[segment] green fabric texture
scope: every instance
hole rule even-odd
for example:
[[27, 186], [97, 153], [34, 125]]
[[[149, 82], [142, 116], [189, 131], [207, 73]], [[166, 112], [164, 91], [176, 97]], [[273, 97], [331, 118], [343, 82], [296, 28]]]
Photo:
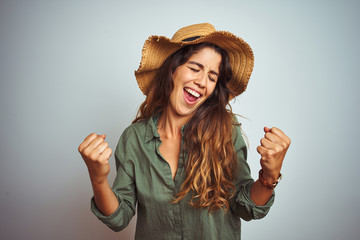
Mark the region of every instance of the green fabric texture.
[[123, 132], [115, 151], [117, 174], [112, 188], [119, 202], [119, 207], [111, 216], [105, 216], [97, 209], [93, 199], [91, 201], [91, 210], [102, 222], [115, 231], [119, 231], [125, 228], [135, 213], [137, 204], [137, 220], [135, 238], [137, 240], [163, 239], [184, 240], [214, 240], [241, 239], [241, 218], [247, 221], [264, 217], [268, 212], [274, 201], [274, 194], [265, 206], [256, 206], [250, 198], [250, 191], [254, 181], [250, 175], [250, 170], [246, 161], [247, 155], [247, 149], [239, 126], [233, 126], [233, 140], [238, 159], [238, 174], [234, 181], [236, 188], [236, 194], [230, 201], [230, 211], [220, 210], [211, 213], [206, 209], [198, 209], [187, 204], [191, 198], [190, 192], [182, 201], [176, 204], [170, 203], [174, 196], [180, 189], [181, 185], [185, 178], [185, 165], [186, 157], [181, 151], [175, 179], [173, 181], [170, 167], [166, 160], [161, 156], [159, 149], [161, 142], [157, 129], [157, 123], [158, 115], [149, 119], [131, 125]]

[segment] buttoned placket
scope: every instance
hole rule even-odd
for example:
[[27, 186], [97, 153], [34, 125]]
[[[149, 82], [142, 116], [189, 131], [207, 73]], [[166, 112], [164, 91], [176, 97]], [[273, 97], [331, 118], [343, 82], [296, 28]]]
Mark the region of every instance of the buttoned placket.
[[[168, 186], [170, 186], [173, 192], [173, 196], [180, 191], [181, 185], [183, 180], [184, 168], [184, 159], [185, 155], [183, 152], [183, 136], [181, 139], [180, 153], [179, 155], [178, 166], [174, 180], [172, 177], [171, 168], [169, 164], [165, 159], [160, 152], [159, 148], [161, 144], [160, 136], [157, 131], [155, 135], [156, 141], [156, 151], [162, 162], [165, 175], [166, 173], [165, 179]], [[173, 215], [174, 237], [175, 240], [181, 240], [183, 235], [182, 231], [181, 208], [181, 201], [177, 203], [171, 203], [172, 205]]]
[[[174, 179], [175, 193], [177, 193], [180, 191], [181, 185], [183, 181], [184, 167], [184, 161], [183, 142], [183, 136], [181, 139], [181, 145], [179, 158], [177, 171]], [[183, 230], [182, 221], [182, 214], [181, 207], [183, 203], [181, 201], [172, 205], [174, 205], [174, 225], [176, 229], [174, 230], [177, 232], [176, 239], [181, 240], [183, 235], [182, 228]]]

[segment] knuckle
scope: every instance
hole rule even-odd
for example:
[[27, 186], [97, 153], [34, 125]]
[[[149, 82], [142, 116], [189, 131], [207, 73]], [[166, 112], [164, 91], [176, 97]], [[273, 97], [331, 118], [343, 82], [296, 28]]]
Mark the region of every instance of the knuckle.
[[95, 152], [91, 152], [89, 156], [89, 157], [92, 161], [96, 161], [97, 159], [97, 154]]
[[267, 152], [267, 156], [270, 157], [274, 156], [276, 153], [275, 151], [271, 150], [270, 150]]
[[99, 156], [98, 159], [97, 159], [100, 164], [103, 163], [104, 159], [105, 161], [105, 158], [103, 154]]
[[272, 131], [279, 132], [281, 130], [279, 128], [274, 126], [273, 128], [272, 126]]
[[78, 152], [81, 153], [82, 153], [83, 148], [81, 143], [78, 147]]
[[275, 148], [275, 150], [274, 154], [277, 153], [281, 152], [283, 148], [281, 146], [277, 145]]
[[89, 148], [85, 148], [82, 153], [84, 154], [82, 155], [89, 156], [90, 154], [90, 149]]
[[269, 150], [264, 150], [261, 154], [262, 157], [267, 158], [269, 157]]
[[99, 157], [99, 161], [101, 165], [102, 164], [106, 163], [106, 161], [107, 161], [109, 157], [106, 155], [102, 155]]
[[97, 134], [93, 133], [92, 133], [88, 135], [86, 139], [86, 140], [91, 141], [96, 138]]

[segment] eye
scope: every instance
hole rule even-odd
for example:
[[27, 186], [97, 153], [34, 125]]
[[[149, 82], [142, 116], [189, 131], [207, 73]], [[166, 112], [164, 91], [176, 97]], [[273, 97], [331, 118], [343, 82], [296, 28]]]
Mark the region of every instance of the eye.
[[190, 67], [188, 68], [195, 72], [199, 72], [200, 70]]
[[210, 74], [209, 77], [210, 81], [215, 82], [218, 80], [214, 79]]

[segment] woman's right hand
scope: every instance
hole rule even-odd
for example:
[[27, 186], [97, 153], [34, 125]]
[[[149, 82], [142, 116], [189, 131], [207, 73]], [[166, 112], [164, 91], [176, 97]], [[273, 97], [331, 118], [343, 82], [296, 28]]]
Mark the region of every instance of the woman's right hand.
[[93, 133], [88, 136], [85, 139], [79, 146], [78, 149], [87, 166], [92, 183], [101, 184], [107, 181], [107, 176], [110, 171], [110, 166], [108, 160], [112, 153], [112, 150], [108, 147], [108, 143], [104, 141], [106, 137], [105, 135], [98, 135]]

